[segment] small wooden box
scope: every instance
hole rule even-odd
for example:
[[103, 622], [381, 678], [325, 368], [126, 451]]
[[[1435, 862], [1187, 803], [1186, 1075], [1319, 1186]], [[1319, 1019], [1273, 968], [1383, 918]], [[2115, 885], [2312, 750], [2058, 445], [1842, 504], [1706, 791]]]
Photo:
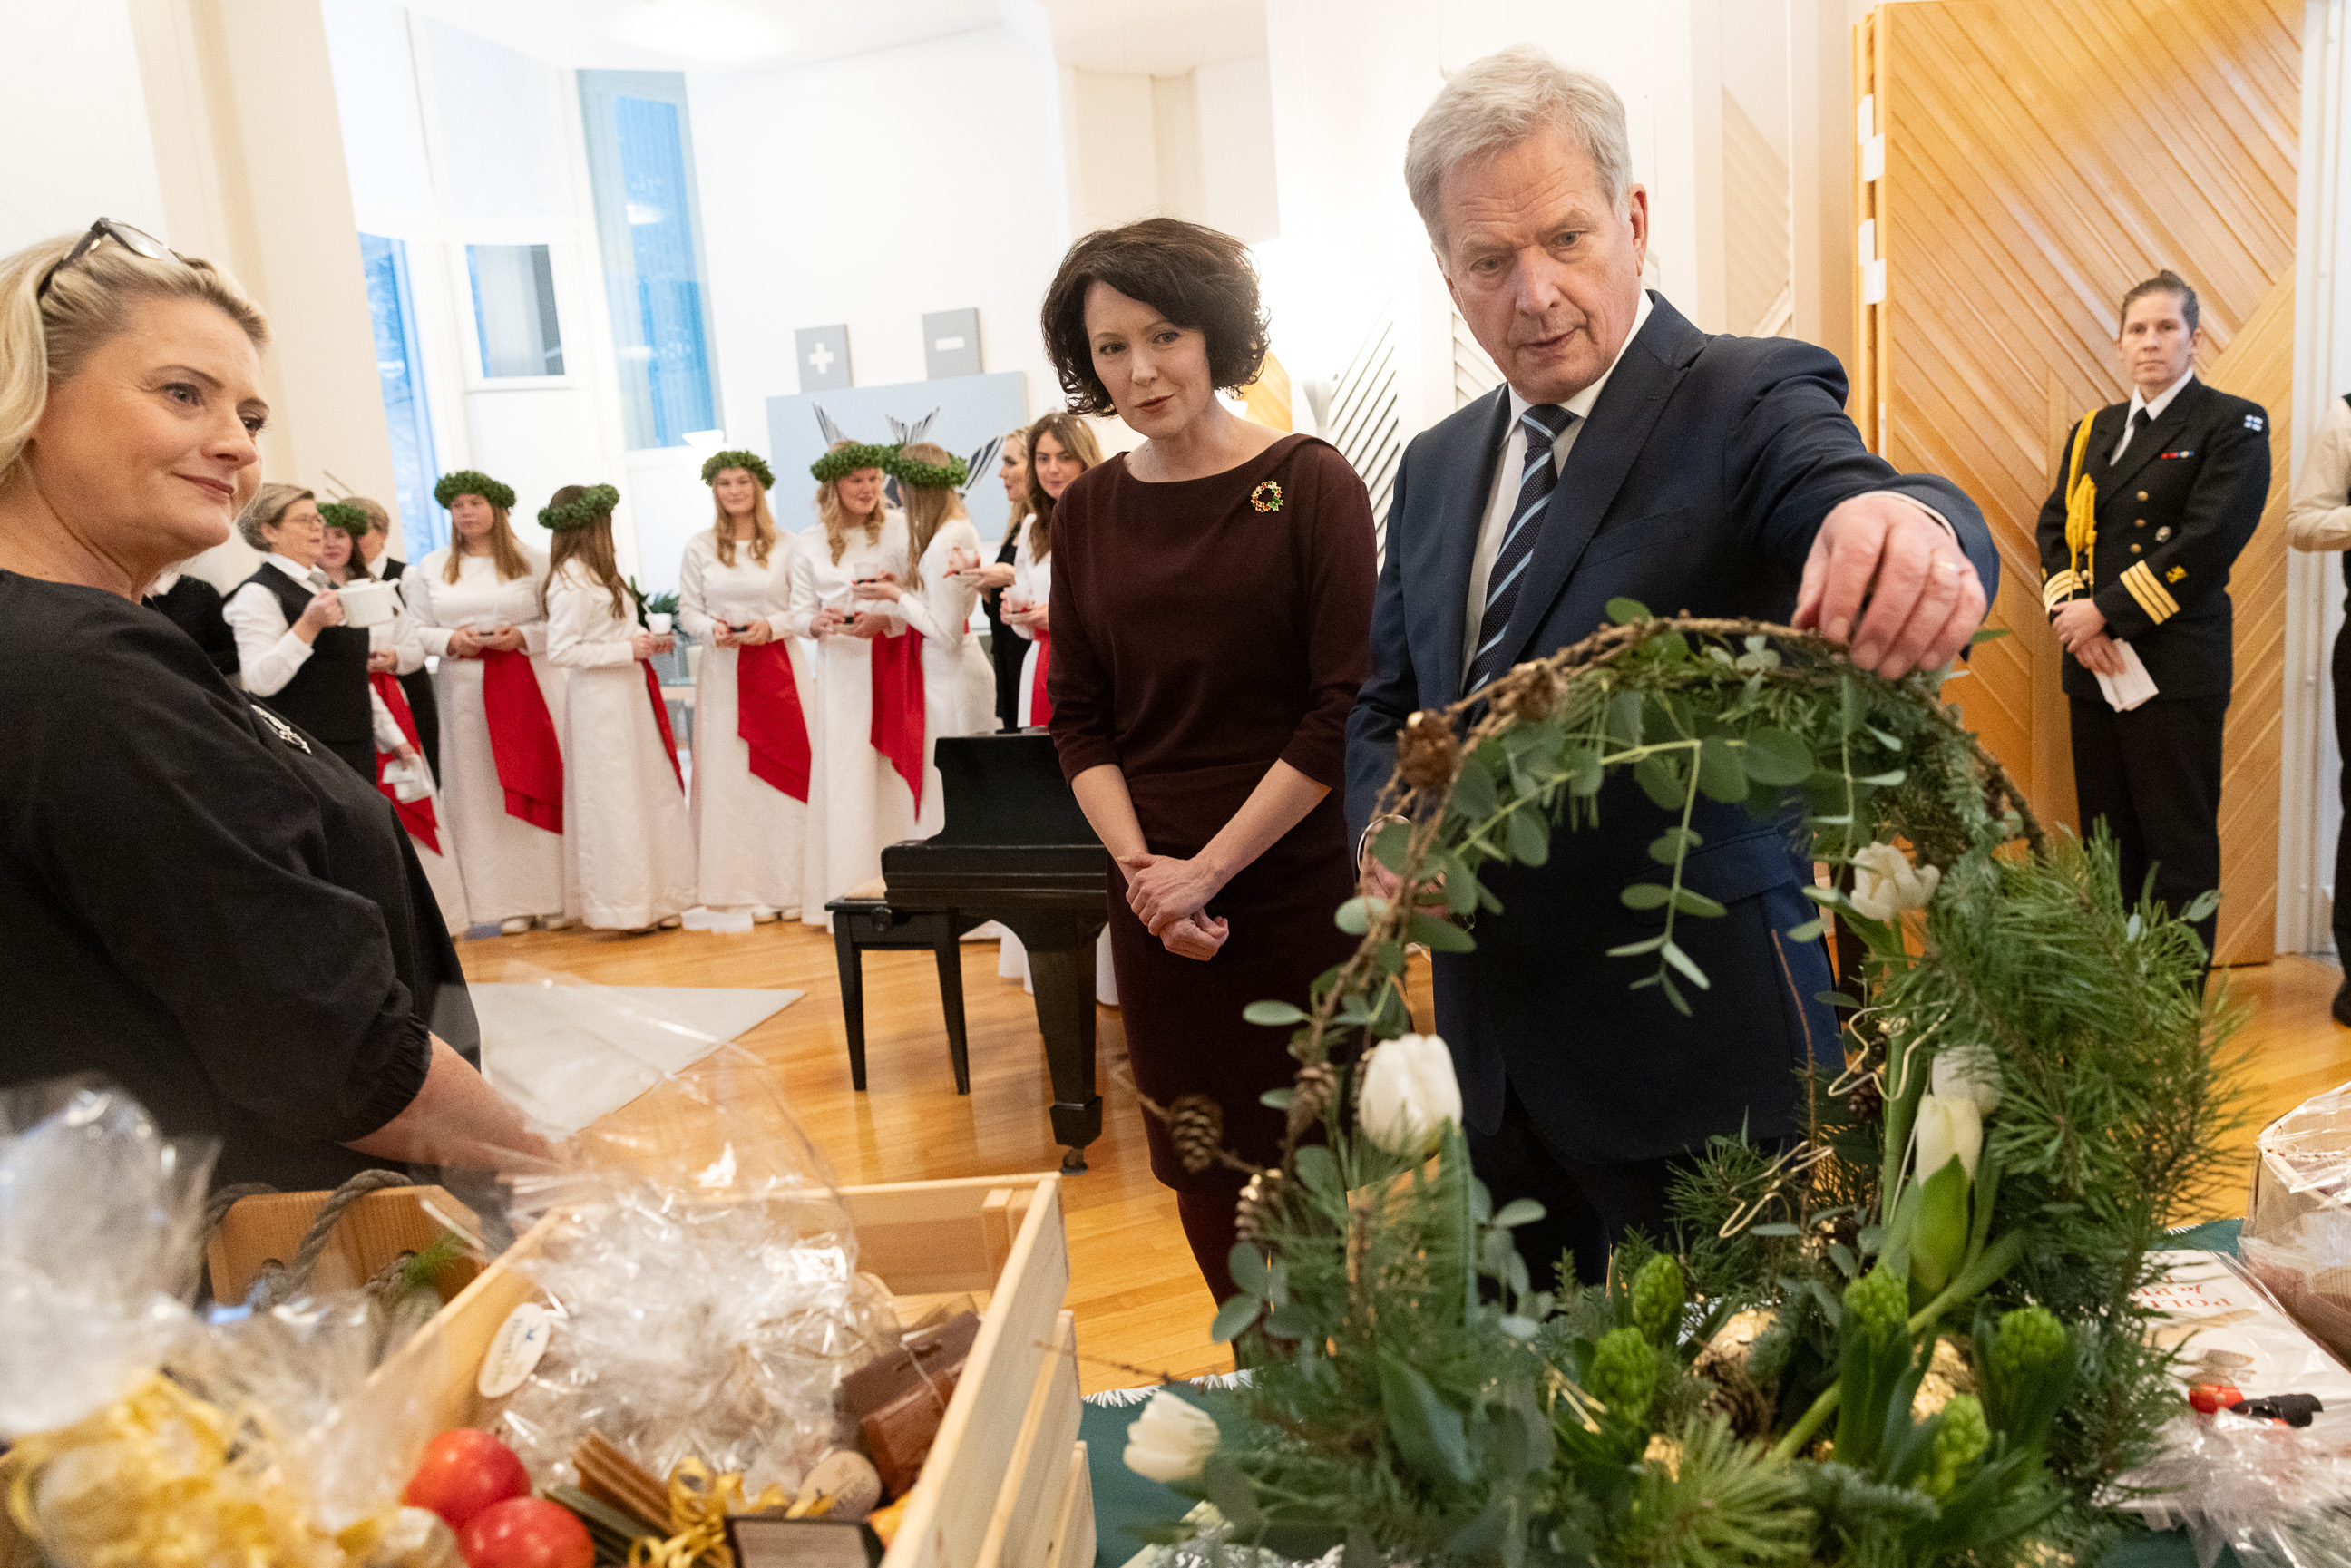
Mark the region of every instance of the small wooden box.
[[[423, 1252], [453, 1227], [477, 1237], [481, 1225], [473, 1211], [438, 1186], [379, 1189], [358, 1197], [340, 1216], [310, 1276], [308, 1289], [323, 1293], [358, 1287], [402, 1253]], [[331, 1194], [317, 1191], [247, 1197], [234, 1204], [207, 1244], [207, 1264], [214, 1301], [225, 1303], [242, 1302], [266, 1264], [289, 1262], [298, 1250], [313, 1221]], [[447, 1265], [434, 1281], [446, 1302], [454, 1299], [482, 1272], [482, 1264], [464, 1257]]]
[[[1069, 1282], [1069, 1260], [1056, 1174], [1044, 1174], [842, 1188], [859, 1241], [859, 1268], [880, 1276], [899, 1298], [968, 1293], [985, 1297], [981, 1326], [923, 1473], [912, 1492], [884, 1568], [1087, 1568], [1093, 1555], [1092, 1501], [1077, 1433], [1079, 1402], [1073, 1328], [1062, 1306]], [[544, 1247], [550, 1227], [544, 1221], [488, 1268], [372, 1377], [369, 1386], [402, 1402], [424, 1394], [434, 1430], [480, 1423], [484, 1415], [475, 1381], [483, 1354], [514, 1307], [538, 1295], [533, 1281], [510, 1266]]]

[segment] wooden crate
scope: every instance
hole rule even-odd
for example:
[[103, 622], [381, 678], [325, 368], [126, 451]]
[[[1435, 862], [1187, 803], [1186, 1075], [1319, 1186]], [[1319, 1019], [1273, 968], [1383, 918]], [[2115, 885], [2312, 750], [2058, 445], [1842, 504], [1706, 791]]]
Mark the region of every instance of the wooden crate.
[[[1085, 1568], [1092, 1557], [1091, 1494], [1074, 1440], [1080, 1413], [1073, 1330], [1063, 1307], [1070, 1266], [1056, 1174], [848, 1187], [841, 1191], [857, 1231], [860, 1270], [877, 1274], [901, 1298], [965, 1292], [986, 1297], [981, 1328], [883, 1568]], [[424, 1392], [433, 1429], [481, 1424], [486, 1416], [475, 1382], [483, 1354], [514, 1307], [538, 1295], [532, 1280], [509, 1265], [535, 1254], [550, 1232], [545, 1221], [482, 1273], [370, 1381], [381, 1397], [407, 1401]]]

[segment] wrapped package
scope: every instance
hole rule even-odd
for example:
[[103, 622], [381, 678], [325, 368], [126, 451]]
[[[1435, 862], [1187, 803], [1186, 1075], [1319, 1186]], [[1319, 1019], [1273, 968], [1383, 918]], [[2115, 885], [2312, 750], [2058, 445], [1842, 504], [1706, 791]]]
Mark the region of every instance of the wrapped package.
[[548, 1296], [547, 1346], [501, 1405], [495, 1426], [542, 1486], [576, 1483], [573, 1452], [593, 1432], [657, 1478], [692, 1458], [716, 1475], [741, 1474], [747, 1496], [778, 1485], [789, 1496], [817, 1462], [850, 1439], [834, 1398], [842, 1376], [897, 1343], [898, 1327], [884, 1290], [858, 1270], [854, 1229], [824, 1164], [777, 1095], [773, 1072], [732, 1048], [669, 1080], [671, 1090], [695, 1106], [690, 1143], [664, 1131], [630, 1132], [626, 1119], [585, 1133], [566, 1146], [564, 1170], [516, 1183], [517, 1221], [539, 1227], [505, 1265], [530, 1277]]
[[118, 1087], [83, 1077], [0, 1093], [0, 1301], [12, 1331], [0, 1338], [0, 1428], [11, 1445], [0, 1462], [8, 1515], [57, 1568], [134, 1563], [164, 1568], [232, 1563], [270, 1563], [278, 1568], [436, 1568], [455, 1559], [447, 1531], [398, 1506], [398, 1490], [424, 1433], [418, 1410], [401, 1399], [360, 1399], [381, 1338], [380, 1309], [360, 1291], [292, 1300], [265, 1312], [234, 1310], [202, 1318], [192, 1308], [212, 1149], [162, 1138], [142, 1108]]
[[2351, 1358], [2351, 1083], [2314, 1097], [2273, 1123], [2260, 1134], [2249, 1208], [2239, 1253], [2254, 1274], [2291, 1315], [2342, 1357]]
[[[2116, 1479], [2112, 1505], [2136, 1510], [2155, 1528], [2186, 1528], [2207, 1565], [2228, 1545], [2252, 1568], [2351, 1568], [2351, 1523], [2342, 1511], [2351, 1505], [2351, 1371], [2296, 1324], [2236, 1260], [2212, 1252], [2180, 1250], [2152, 1255], [2166, 1270], [2161, 1279], [2134, 1293], [2134, 1302], [2151, 1312], [2149, 1334], [2173, 1354], [2181, 1389], [2180, 1415], [2163, 1430], [2159, 1453], [2147, 1466]], [[2189, 1401], [2199, 1389], [2206, 1405], [2231, 1401], [2228, 1390], [2252, 1402], [2309, 1395], [2320, 1406], [2304, 1427], [2229, 1410], [2198, 1411]]]

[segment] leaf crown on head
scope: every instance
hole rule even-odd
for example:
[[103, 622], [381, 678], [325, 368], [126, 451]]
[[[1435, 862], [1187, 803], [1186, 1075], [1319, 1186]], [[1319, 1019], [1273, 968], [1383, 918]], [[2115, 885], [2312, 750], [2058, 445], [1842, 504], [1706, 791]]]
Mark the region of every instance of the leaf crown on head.
[[889, 470], [897, 452], [896, 446], [852, 442], [828, 452], [810, 465], [810, 475], [820, 483], [831, 483], [862, 467]]
[[434, 490], [434, 499], [444, 508], [449, 507], [457, 497], [468, 494], [478, 495], [495, 507], [510, 511], [516, 503], [516, 494], [512, 487], [478, 471], [466, 469], [446, 474], [438, 480]]
[[341, 529], [357, 540], [370, 531], [371, 522], [367, 513], [360, 507], [344, 502], [330, 501], [319, 504], [317, 508], [323, 522], [329, 527]]
[[609, 516], [620, 500], [620, 492], [610, 484], [599, 484], [559, 507], [551, 505], [539, 509], [537, 519], [542, 527], [557, 532], [569, 531], [587, 527], [598, 519]]
[[900, 446], [887, 449], [890, 456], [881, 465], [903, 486], [925, 489], [960, 489], [969, 476], [965, 458], [951, 456], [946, 464], [934, 464], [910, 458]]
[[774, 483], [773, 470], [765, 459], [749, 450], [729, 450], [714, 454], [701, 467], [701, 479], [705, 485], [712, 484], [719, 474], [729, 468], [740, 468], [750, 474], [760, 485], [763, 490], [771, 490]]

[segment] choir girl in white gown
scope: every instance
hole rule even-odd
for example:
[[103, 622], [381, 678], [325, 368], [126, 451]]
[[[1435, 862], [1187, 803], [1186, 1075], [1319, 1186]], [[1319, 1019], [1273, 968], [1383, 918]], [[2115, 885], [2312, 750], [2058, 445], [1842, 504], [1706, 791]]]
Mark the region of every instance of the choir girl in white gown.
[[977, 602], [980, 540], [958, 494], [966, 476], [965, 464], [939, 446], [926, 442], [902, 446], [888, 469], [898, 481], [907, 523], [912, 571], [904, 580], [860, 584], [854, 591], [861, 601], [893, 603], [921, 638], [925, 704], [925, 787], [917, 817], [916, 834], [929, 837], [944, 825], [943, 787], [934, 759], [938, 737], [989, 732], [995, 728], [992, 669], [967, 626]]
[[[1017, 714], [1019, 727], [1043, 726], [1050, 716], [1044, 687], [1050, 662], [1050, 529], [1055, 502], [1079, 476], [1101, 461], [1100, 447], [1091, 430], [1078, 415], [1058, 411], [1040, 418], [1028, 432], [1029, 514], [1014, 552], [1011, 582], [1002, 592], [1002, 618], [1014, 633], [1030, 642], [1019, 683]], [[1019, 977], [1030, 989], [1025, 956], [1018, 938], [1008, 933], [1000, 945], [998, 972], [1004, 977]], [[1097, 998], [1102, 1005], [1117, 1005], [1107, 930], [1097, 947]]]
[[808, 709], [812, 693], [807, 661], [789, 628], [789, 565], [795, 543], [779, 536], [768, 504], [773, 474], [766, 461], [748, 450], [716, 453], [703, 466], [717, 508], [713, 528], [688, 540], [679, 570], [678, 625], [701, 644], [693, 746], [691, 817], [697, 848], [699, 900], [715, 909], [747, 909], [761, 923], [799, 912], [801, 901], [811, 754]]
[[434, 491], [452, 522], [452, 544], [417, 562], [401, 580], [423, 650], [437, 661], [435, 683], [441, 737], [440, 817], [452, 841], [473, 920], [498, 923], [507, 935], [528, 931], [536, 920], [552, 930], [569, 924], [565, 897], [563, 762], [559, 729], [565, 705], [563, 675], [547, 662], [546, 558], [520, 544], [509, 525], [512, 488], [475, 470], [444, 475]]
[[1077, 476], [1101, 461], [1100, 449], [1091, 431], [1077, 415], [1057, 412], [1040, 418], [1031, 428], [1029, 441], [1030, 513], [1015, 552], [1013, 584], [1005, 591], [1003, 615], [1008, 626], [1032, 644], [1022, 669], [1018, 720], [1021, 727], [1045, 725], [1051, 710], [1045, 697], [1047, 670], [1050, 664], [1050, 531], [1054, 503]]
[[[370, 678], [377, 716], [377, 783], [392, 801], [450, 932], [462, 936], [470, 926], [469, 912], [453, 841], [432, 795], [430, 773], [417, 765], [423, 739], [401, 678], [420, 669], [425, 658], [416, 626], [395, 591], [392, 618], [368, 626]], [[318, 507], [326, 526], [319, 565], [339, 591], [355, 582], [378, 582], [359, 552], [359, 541], [373, 526], [366, 510], [348, 502], [329, 502]]]
[[879, 876], [881, 847], [915, 835], [915, 805], [909, 783], [874, 745], [874, 639], [905, 635], [905, 623], [893, 604], [870, 601], [862, 608], [853, 594], [857, 581], [904, 577], [908, 569], [906, 524], [903, 514], [884, 507], [882, 494], [888, 447], [838, 442], [810, 471], [820, 481], [815, 501], [820, 525], [796, 540], [791, 561], [791, 632], [816, 641], [810, 673], [816, 698], [811, 716], [812, 757], [800, 919], [810, 925], [829, 925], [825, 904]]
[[642, 628], [614, 556], [611, 514], [620, 498], [615, 487], [560, 487], [538, 517], [554, 536], [547, 589], [549, 660], [566, 670], [567, 731], [572, 765], [566, 770], [565, 840], [580, 917], [592, 928], [641, 932], [673, 924], [695, 902], [695, 859], [683, 783], [665, 706], [649, 659], [674, 647], [674, 639]]

